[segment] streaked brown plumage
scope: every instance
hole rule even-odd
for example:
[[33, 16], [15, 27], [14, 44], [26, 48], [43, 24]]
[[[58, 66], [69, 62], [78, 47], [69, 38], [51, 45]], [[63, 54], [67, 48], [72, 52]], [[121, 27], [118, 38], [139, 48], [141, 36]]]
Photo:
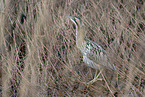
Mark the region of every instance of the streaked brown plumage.
[[[88, 66], [93, 68], [97, 70], [98, 70], [99, 68], [100, 72], [105, 68], [112, 70], [116, 69], [115, 68], [115, 67], [110, 61], [104, 49], [98, 44], [90, 40], [85, 37], [85, 33], [81, 20], [79, 18], [72, 16], [68, 16], [75, 25], [76, 27], [76, 44], [78, 49], [80, 49], [80, 50], [83, 55], [83, 60]], [[91, 84], [97, 80], [99, 75], [98, 74], [97, 78], [94, 77], [93, 81], [90, 82]]]

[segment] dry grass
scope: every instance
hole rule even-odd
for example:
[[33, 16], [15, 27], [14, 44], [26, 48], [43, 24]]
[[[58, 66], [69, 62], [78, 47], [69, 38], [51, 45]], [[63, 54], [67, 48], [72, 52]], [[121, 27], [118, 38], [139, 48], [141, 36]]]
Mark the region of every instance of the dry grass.
[[[14, 96], [27, 97], [59, 96], [84, 96], [91, 97], [95, 96], [102, 97], [114, 96], [119, 97], [137, 97], [145, 95], [145, 2], [142, 0], [82, 0], [41, 0], [2, 0], [0, 9], [0, 63], [1, 69], [0, 78], [1, 82], [0, 86], [1, 92], [0, 96], [7, 97]], [[116, 70], [114, 74], [109, 71], [104, 71], [105, 81], [98, 81], [93, 84], [94, 85], [88, 86], [82, 83], [87, 82], [93, 78], [94, 73], [95, 69], [88, 68], [82, 60], [82, 56], [80, 52], [76, 47], [75, 42], [75, 31], [73, 25], [66, 16], [68, 15], [76, 16], [82, 19], [85, 27], [88, 38], [98, 43], [105, 49], [113, 63], [115, 64]], [[25, 19], [24, 24], [20, 23], [22, 12], [28, 17]], [[11, 33], [12, 37], [9, 37]]]

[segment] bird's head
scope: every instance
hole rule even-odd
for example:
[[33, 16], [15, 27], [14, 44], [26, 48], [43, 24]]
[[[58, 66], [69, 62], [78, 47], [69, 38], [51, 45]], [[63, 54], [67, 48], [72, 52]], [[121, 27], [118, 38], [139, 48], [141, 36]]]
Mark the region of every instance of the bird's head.
[[78, 17], [72, 16], [68, 16], [73, 23], [75, 24], [76, 28], [77, 29], [78, 29], [82, 26], [82, 22], [81, 21]]

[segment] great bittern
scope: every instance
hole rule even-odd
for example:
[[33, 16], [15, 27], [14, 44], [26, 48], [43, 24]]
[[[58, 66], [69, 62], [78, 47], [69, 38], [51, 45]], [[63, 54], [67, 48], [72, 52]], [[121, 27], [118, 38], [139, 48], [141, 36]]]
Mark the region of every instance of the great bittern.
[[[99, 76], [105, 67], [106, 68], [112, 70], [116, 69], [115, 68], [114, 64], [113, 64], [110, 62], [108, 57], [104, 49], [98, 44], [90, 40], [85, 37], [85, 31], [81, 21], [79, 18], [72, 16], [68, 16], [75, 25], [76, 27], [76, 43], [78, 50], [79, 48], [83, 56], [83, 60], [88, 66], [93, 68], [96, 69], [96, 73], [94, 77], [94, 79], [87, 83], [90, 84], [91, 84], [98, 80]], [[97, 71], [100, 70], [100, 71], [97, 75]]]

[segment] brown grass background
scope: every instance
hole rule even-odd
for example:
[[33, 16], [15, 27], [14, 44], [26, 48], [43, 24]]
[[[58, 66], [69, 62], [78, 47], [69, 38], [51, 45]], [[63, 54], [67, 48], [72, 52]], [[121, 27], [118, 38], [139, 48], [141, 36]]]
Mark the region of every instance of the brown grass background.
[[[2, 0], [0, 3], [0, 64], [1, 68], [0, 77], [0, 95], [4, 97], [43, 97], [47, 96], [58, 97], [66, 96], [71, 97], [113, 97], [111, 96], [120, 97], [141, 97], [145, 96], [145, 4], [144, 0]], [[75, 29], [73, 24], [67, 17], [68, 15], [79, 17], [83, 23], [85, 28], [87, 38], [96, 42], [102, 46], [106, 51], [112, 62], [115, 64], [116, 68], [115, 73], [105, 70], [104, 70], [103, 74], [106, 80], [96, 82], [89, 86], [86, 85], [82, 82], [87, 82], [94, 78], [95, 69], [88, 68], [82, 60], [82, 55], [76, 46], [75, 41]], [[24, 19], [24, 23], [21, 23], [21, 17], [22, 13], [26, 15], [26, 19]]]

